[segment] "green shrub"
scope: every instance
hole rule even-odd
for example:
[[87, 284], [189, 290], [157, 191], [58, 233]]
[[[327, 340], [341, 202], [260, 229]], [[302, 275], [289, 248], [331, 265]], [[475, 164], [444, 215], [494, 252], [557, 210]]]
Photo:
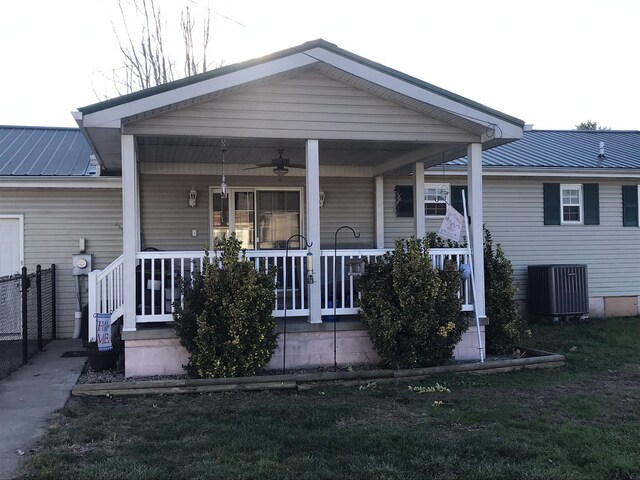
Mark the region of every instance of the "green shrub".
[[275, 304], [274, 281], [275, 271], [256, 270], [251, 262], [247, 261], [243, 250], [241, 255], [241, 242], [233, 235], [227, 239], [216, 239], [214, 246], [214, 260], [209, 260], [209, 251], [205, 249], [203, 273], [195, 272], [192, 280], [183, 282], [184, 308], [177, 305], [174, 314], [176, 330], [182, 344], [190, 354], [190, 360], [186, 368], [188, 372], [203, 378], [245, 376], [254, 374], [270, 361], [277, 344], [276, 324], [272, 314]]
[[468, 328], [468, 322], [461, 311], [461, 301], [458, 295], [460, 284], [460, 275], [454, 262], [446, 262], [443, 270], [434, 269], [428, 253], [428, 240], [412, 238], [408, 240], [397, 240], [394, 251], [386, 254], [378, 261], [367, 265], [365, 272], [358, 280], [361, 297], [360, 303], [363, 321], [367, 327], [374, 348], [386, 365], [393, 368], [408, 368], [439, 365], [449, 360], [464, 331]]
[[494, 252], [492, 236], [488, 229], [484, 228], [485, 295], [486, 301], [486, 312], [489, 322], [486, 328], [486, 345], [489, 352], [499, 354], [510, 352], [517, 343], [531, 334], [524, 319], [520, 316], [515, 295], [518, 289], [513, 282], [513, 268], [511, 262], [506, 258], [501, 245], [497, 244]]

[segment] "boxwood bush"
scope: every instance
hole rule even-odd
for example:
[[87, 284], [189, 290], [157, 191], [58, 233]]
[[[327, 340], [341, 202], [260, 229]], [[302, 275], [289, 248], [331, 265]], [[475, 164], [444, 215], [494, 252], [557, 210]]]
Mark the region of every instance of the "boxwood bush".
[[500, 243], [494, 248], [491, 234], [488, 229], [484, 227], [485, 296], [486, 312], [489, 322], [485, 329], [487, 351], [496, 354], [501, 354], [511, 352], [516, 344], [531, 335], [526, 322], [518, 312], [518, 306], [515, 297], [518, 287], [513, 281], [513, 267], [511, 263], [506, 257]]
[[460, 275], [454, 262], [446, 261], [443, 270], [434, 268], [428, 253], [428, 240], [413, 238], [406, 240], [396, 240], [394, 251], [386, 254], [378, 261], [368, 264], [363, 275], [357, 280], [361, 295], [362, 322], [367, 326], [373, 346], [386, 366], [393, 368], [408, 368], [441, 365], [451, 358], [455, 345], [459, 342], [463, 333], [468, 327], [468, 322], [461, 310], [461, 301], [458, 295], [461, 283]]
[[192, 279], [182, 282], [182, 293], [184, 297], [184, 306], [176, 305], [174, 316], [177, 334], [182, 344], [190, 354], [189, 363], [185, 367], [190, 374], [205, 378], [243, 376], [252, 375], [266, 366], [272, 356], [277, 344], [276, 324], [272, 314], [275, 304], [274, 281], [275, 271], [256, 270], [252, 262], [248, 261], [238, 239], [233, 234], [230, 238], [216, 239], [214, 246], [214, 260], [209, 260], [209, 251], [205, 248], [203, 272], [195, 271]]

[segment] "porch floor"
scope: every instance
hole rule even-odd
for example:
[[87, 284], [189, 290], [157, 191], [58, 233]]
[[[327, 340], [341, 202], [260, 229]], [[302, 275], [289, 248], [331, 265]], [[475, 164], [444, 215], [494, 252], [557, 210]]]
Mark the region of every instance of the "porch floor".
[[[333, 331], [335, 323], [335, 328], [337, 331], [360, 330], [366, 330], [366, 328], [355, 316], [343, 316], [336, 322], [330, 322], [326, 321], [322, 323], [309, 323], [306, 317], [291, 317], [287, 319], [287, 333], [322, 332]], [[159, 322], [155, 323], [138, 323], [136, 331], [126, 331], [122, 332], [122, 340], [154, 340], [161, 339], [176, 338], [175, 327], [173, 322]], [[284, 320], [281, 318], [276, 318], [276, 332], [281, 334], [284, 330]]]

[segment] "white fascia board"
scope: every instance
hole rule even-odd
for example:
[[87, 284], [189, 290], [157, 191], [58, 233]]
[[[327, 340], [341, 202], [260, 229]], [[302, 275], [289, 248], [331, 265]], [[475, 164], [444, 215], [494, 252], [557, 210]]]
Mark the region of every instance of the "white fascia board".
[[[489, 167], [485, 166], [483, 169], [483, 177], [554, 177], [577, 178], [624, 178], [635, 179], [640, 178], [640, 169], [601, 170], [589, 169], [578, 170], [574, 169], [550, 168], [539, 169], [525, 168]], [[454, 175], [467, 176], [466, 167], [462, 166], [446, 167], [445, 174]], [[425, 172], [425, 177], [442, 177], [442, 171], [441, 167], [435, 167], [440, 170], [435, 169]]]
[[[522, 138], [523, 128], [491, 115], [408, 82], [332, 52], [319, 47], [307, 51], [307, 54], [337, 68], [406, 96], [447, 111], [479, 124], [496, 124], [502, 132], [502, 138], [510, 138], [517, 139]], [[492, 138], [483, 139], [483, 142]]]
[[66, 177], [62, 178], [24, 177], [19, 178], [13, 177], [0, 177], [0, 188], [60, 188], [83, 189], [120, 189], [122, 184], [120, 177]]
[[302, 53], [298, 53], [251, 67], [246, 68], [179, 88], [136, 100], [92, 113], [84, 115], [83, 120], [84, 127], [120, 127], [121, 119], [160, 108], [164, 106], [186, 101], [190, 99], [216, 92], [306, 66], [318, 61]]

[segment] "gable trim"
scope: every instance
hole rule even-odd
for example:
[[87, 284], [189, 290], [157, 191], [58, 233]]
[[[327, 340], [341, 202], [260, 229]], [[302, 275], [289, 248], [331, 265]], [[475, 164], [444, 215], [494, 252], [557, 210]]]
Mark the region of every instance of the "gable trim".
[[176, 104], [187, 103], [193, 99], [311, 65], [321, 62], [385, 88], [481, 126], [496, 125], [496, 132], [484, 134], [482, 141], [521, 138], [524, 121], [512, 117], [462, 97], [343, 50], [322, 40], [318, 40], [267, 57], [207, 72], [191, 78], [178, 81], [79, 109], [78, 120], [85, 127], [96, 127], [119, 128], [123, 119]]

